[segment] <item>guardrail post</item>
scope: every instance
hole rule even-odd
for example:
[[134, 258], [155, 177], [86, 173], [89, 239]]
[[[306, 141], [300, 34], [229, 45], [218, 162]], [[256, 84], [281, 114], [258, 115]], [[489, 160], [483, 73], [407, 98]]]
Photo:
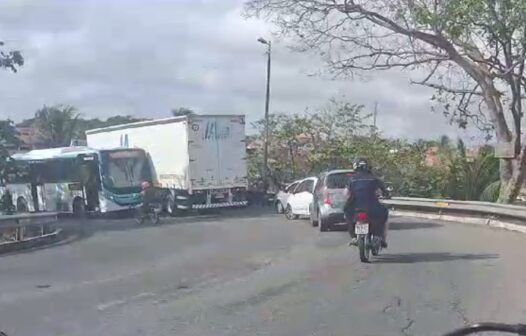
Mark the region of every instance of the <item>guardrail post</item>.
[[[23, 235], [24, 235], [23, 231], [23, 227], [17, 227], [15, 230], [15, 238], [18, 242], [19, 241], [23, 240]], [[20, 224], [21, 219], [16, 219], [16, 223], [19, 224]]]

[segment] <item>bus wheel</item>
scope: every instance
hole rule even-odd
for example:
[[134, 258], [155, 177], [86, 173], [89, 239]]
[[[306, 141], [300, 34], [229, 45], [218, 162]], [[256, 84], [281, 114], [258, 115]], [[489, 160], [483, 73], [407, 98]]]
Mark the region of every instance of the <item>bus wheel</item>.
[[85, 214], [85, 206], [84, 202], [82, 198], [75, 198], [74, 202], [73, 203], [73, 213], [75, 217], [79, 218], [83, 218]]
[[21, 213], [25, 213], [29, 211], [27, 201], [23, 198], [21, 197], [17, 199], [17, 212]]

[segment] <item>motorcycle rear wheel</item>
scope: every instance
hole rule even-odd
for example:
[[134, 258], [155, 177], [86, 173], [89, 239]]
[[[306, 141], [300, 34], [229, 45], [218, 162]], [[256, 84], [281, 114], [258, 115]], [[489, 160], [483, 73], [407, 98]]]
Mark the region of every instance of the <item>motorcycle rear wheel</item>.
[[373, 256], [378, 256], [381, 248], [381, 243], [378, 239], [377, 237], [371, 237], [371, 252]]
[[361, 262], [366, 263], [370, 262], [369, 261], [369, 257], [370, 251], [369, 247], [367, 243], [367, 239], [365, 235], [361, 235], [358, 239], [358, 245], [360, 257]]

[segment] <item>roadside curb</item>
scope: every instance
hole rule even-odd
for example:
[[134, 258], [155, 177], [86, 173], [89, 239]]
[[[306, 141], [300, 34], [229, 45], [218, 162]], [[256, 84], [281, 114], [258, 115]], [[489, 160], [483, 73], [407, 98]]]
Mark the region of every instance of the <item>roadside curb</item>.
[[390, 210], [390, 216], [399, 217], [410, 217], [444, 221], [449, 222], [463, 223], [468, 224], [485, 226], [495, 228], [524, 233], [526, 233], [526, 226], [502, 221], [496, 218], [488, 217], [479, 217], [445, 214], [441, 214], [420, 212], [397, 210]]

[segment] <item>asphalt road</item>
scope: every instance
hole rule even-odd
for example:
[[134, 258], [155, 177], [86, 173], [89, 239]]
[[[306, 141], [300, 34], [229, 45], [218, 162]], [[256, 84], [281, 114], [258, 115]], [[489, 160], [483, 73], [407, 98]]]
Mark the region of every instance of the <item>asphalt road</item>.
[[99, 231], [89, 238], [41, 250], [0, 257], [0, 327], [11, 336], [80, 335], [323, 335], [437, 335], [469, 322], [484, 320], [515, 322], [526, 322], [526, 271], [524, 266], [526, 235], [512, 232], [452, 223], [439, 223], [399, 218], [392, 221], [388, 248], [371, 264], [360, 264], [356, 250], [347, 246], [348, 238], [345, 232], [320, 233], [305, 221], [288, 221], [278, 215], [258, 214], [246, 210], [226, 215], [170, 221], [158, 227], [135, 228], [127, 221], [98, 222]]

